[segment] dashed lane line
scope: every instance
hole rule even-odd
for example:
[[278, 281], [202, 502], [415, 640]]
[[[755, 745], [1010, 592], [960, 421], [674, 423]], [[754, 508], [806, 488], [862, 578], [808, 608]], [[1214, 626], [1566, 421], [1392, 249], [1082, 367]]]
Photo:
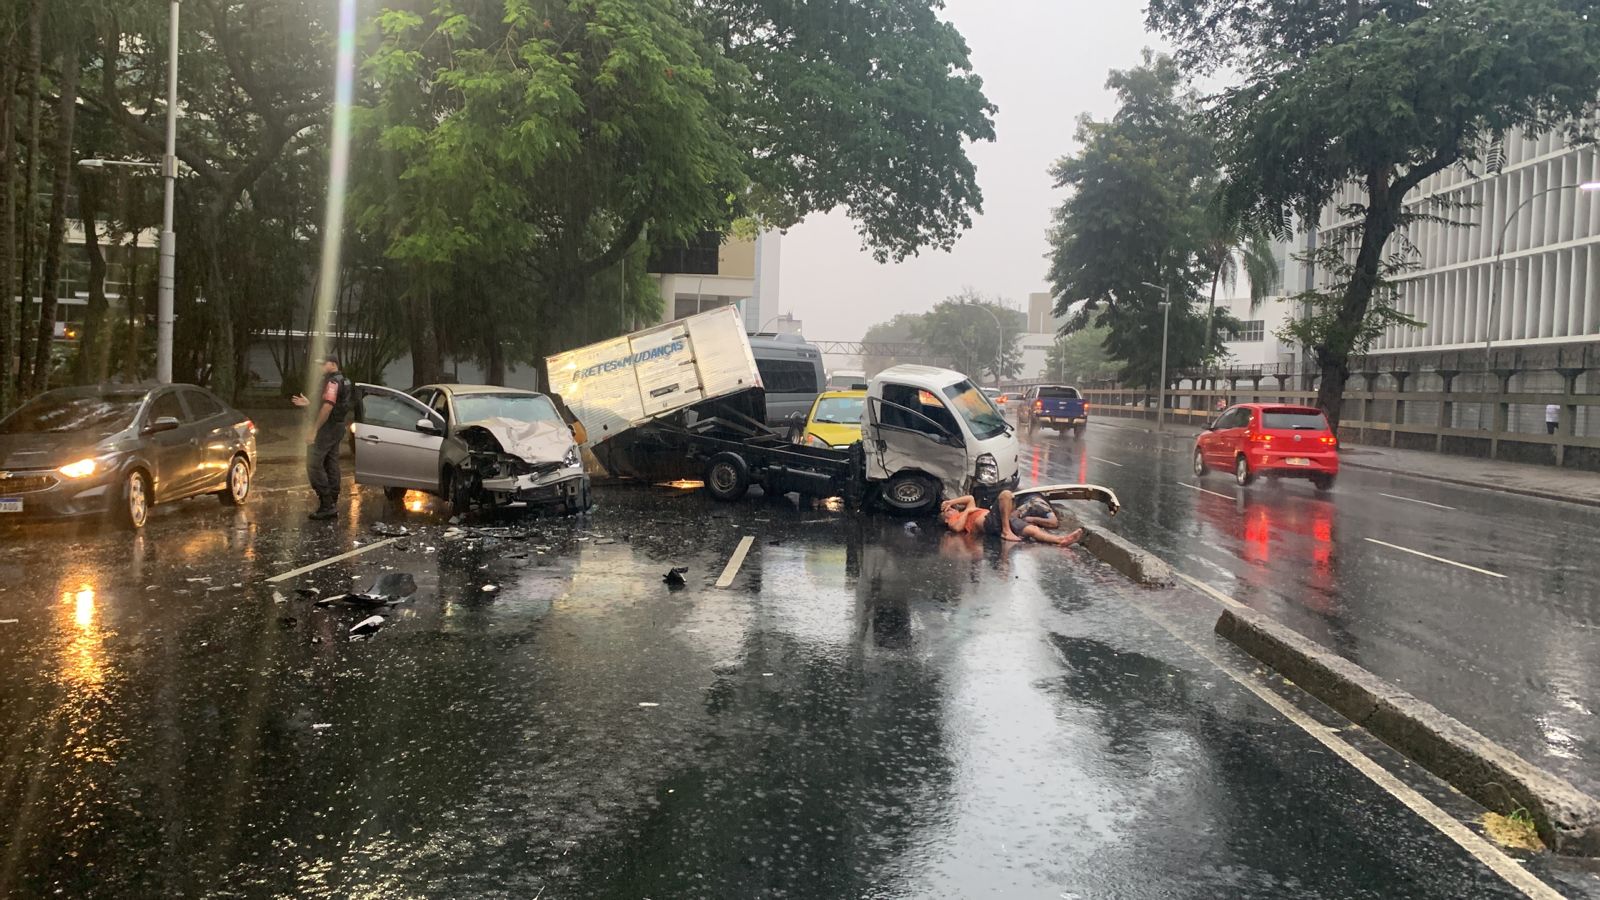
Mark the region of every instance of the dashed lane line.
[[1181, 486], [1220, 498], [1230, 500], [1236, 499], [1234, 496], [1223, 494], [1203, 488], [1197, 485], [1181, 482], [1175, 482]]
[[1122, 464], [1106, 459], [1094, 456], [1090, 456], [1089, 459], [1102, 463], [1120, 468], [1126, 467]]
[[1413, 549], [1371, 538], [1365, 538], [1366, 541], [1371, 543], [1470, 571], [1505, 580], [1506, 575], [1437, 556]]
[[1380, 492], [1379, 495], [1387, 498], [1399, 500], [1432, 507], [1443, 510], [1456, 511], [1458, 508], [1445, 505], [1403, 496]]
[[316, 570], [331, 564], [355, 557], [395, 542], [398, 538], [388, 538], [383, 540], [362, 546], [342, 554], [327, 558], [303, 567], [295, 569], [267, 579], [267, 583], [274, 584], [282, 582]]
[[729, 560], [715, 585], [716, 588], [725, 589], [731, 586], [755, 540], [754, 536], [745, 536], [740, 542]]

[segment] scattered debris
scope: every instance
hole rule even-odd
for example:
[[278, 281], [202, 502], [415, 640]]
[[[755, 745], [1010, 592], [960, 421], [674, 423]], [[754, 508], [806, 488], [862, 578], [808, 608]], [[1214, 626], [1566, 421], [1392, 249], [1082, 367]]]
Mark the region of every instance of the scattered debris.
[[768, 546], [781, 546], [783, 542], [780, 540], [772, 540], [768, 542]]
[[15, 618], [10, 618], [6, 619], [0, 619], [0, 624], [18, 624], [20, 620]]
[[350, 628], [349, 634], [353, 636], [368, 636], [376, 633], [383, 625], [386, 620], [382, 615], [373, 615], [357, 623]]
[[485, 593], [493, 593], [499, 590], [498, 585], [490, 584], [482, 586], [481, 591]]
[[775, 673], [769, 672], [766, 672], [762, 673], [763, 677], [773, 677]]
[[687, 582], [684, 576], [690, 569], [687, 567], [674, 567], [663, 577], [663, 581], [671, 587], [678, 588], [685, 586]]
[[383, 522], [377, 522], [372, 525], [371, 531], [378, 535], [388, 537], [395, 537], [406, 536], [410, 534], [410, 529], [403, 525], [393, 525]]
[[905, 533], [909, 535], [918, 535], [921, 530], [916, 522], [907, 522], [904, 527]]
[[641, 702], [637, 705], [642, 708], [654, 708], [659, 707], [660, 703], [648, 702]]
[[296, 618], [292, 616], [287, 616], [279, 618], [278, 622], [281, 628], [285, 630], [291, 630], [295, 628], [298, 622]]
[[301, 596], [309, 598], [318, 598], [322, 596], [322, 589], [314, 587], [303, 586], [296, 589], [296, 593]]
[[209, 576], [204, 577], [191, 577], [184, 579], [188, 583], [210, 583], [213, 579]]
[[321, 731], [329, 729], [332, 727], [332, 723], [315, 723], [310, 727], [315, 731]]
[[387, 604], [396, 604], [415, 593], [417, 588], [414, 578], [409, 572], [387, 572], [377, 578], [365, 591], [348, 593], [337, 597], [319, 599], [315, 604], [320, 607], [327, 607], [337, 602], [353, 606], [372, 607]]
[[272, 593], [272, 598], [275, 603], [282, 603], [287, 602], [287, 597], [278, 591], [274, 590]]

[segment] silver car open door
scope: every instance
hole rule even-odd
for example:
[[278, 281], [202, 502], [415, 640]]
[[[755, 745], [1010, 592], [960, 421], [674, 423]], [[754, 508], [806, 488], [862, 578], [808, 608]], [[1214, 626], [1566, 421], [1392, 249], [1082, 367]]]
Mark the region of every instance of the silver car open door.
[[380, 386], [360, 384], [356, 386], [354, 434], [356, 480], [358, 484], [421, 490], [437, 494], [440, 490], [440, 449], [444, 439], [445, 424], [439, 415], [406, 394]]

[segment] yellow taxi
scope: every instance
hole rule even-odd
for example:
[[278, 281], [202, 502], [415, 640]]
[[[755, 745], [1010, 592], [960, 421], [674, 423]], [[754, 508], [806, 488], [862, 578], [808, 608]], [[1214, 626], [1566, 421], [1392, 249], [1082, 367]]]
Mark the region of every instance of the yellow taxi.
[[863, 390], [850, 390], [820, 393], [813, 405], [803, 431], [797, 442], [811, 446], [839, 449], [843, 449], [861, 440], [861, 422], [866, 404], [867, 392]]

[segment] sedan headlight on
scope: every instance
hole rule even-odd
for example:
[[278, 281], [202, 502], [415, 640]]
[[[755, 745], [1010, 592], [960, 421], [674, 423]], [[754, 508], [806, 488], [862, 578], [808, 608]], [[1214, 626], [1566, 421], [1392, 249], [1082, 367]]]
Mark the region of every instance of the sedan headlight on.
[[94, 458], [85, 458], [59, 468], [58, 472], [65, 477], [71, 479], [80, 479], [89, 477], [95, 474], [100, 469], [100, 461]]
[[976, 464], [975, 475], [978, 482], [985, 485], [993, 485], [999, 481], [999, 471], [997, 461], [992, 454], [985, 453], [978, 457]]

